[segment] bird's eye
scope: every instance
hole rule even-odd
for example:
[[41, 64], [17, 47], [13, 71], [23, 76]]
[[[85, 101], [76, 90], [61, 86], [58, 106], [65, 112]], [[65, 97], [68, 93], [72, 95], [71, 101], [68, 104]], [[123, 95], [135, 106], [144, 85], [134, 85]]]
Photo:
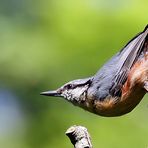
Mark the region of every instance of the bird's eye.
[[67, 87], [67, 89], [71, 89], [72, 88], [72, 84], [68, 84]]

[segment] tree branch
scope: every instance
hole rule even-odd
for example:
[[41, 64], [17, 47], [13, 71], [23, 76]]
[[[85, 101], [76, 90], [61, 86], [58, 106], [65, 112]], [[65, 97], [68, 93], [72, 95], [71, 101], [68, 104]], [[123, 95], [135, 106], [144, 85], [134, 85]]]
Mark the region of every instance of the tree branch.
[[68, 130], [67, 128], [66, 134], [69, 138], [70, 139], [72, 144], [73, 144], [75, 148], [92, 148], [91, 139], [90, 141], [90, 136], [86, 128], [82, 126], [78, 126], [74, 125], [75, 126], [71, 126]]

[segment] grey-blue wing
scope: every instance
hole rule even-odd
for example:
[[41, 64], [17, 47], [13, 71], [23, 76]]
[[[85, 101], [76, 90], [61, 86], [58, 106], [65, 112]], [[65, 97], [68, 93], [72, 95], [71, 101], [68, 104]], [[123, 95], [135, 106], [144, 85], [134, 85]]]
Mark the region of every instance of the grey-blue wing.
[[144, 46], [145, 42], [148, 42], [148, 26], [147, 26], [144, 31], [140, 33], [127, 43], [125, 47], [119, 52], [115, 55], [106, 63], [103, 66], [97, 73], [93, 78], [92, 85], [93, 85], [93, 89], [90, 91], [94, 91], [93, 92], [98, 99], [102, 100], [108, 96], [108, 95], [117, 96], [121, 96], [121, 89], [123, 85], [127, 79], [128, 74], [133, 65], [138, 59], [141, 55], [142, 57], [142, 53], [146, 52]]
[[114, 76], [112, 80], [112, 85], [109, 91], [109, 93], [113, 96], [120, 96], [121, 94], [121, 88], [125, 82], [127, 78], [128, 74], [130, 70], [134, 64], [138, 59], [138, 58], [144, 54], [145, 51], [146, 53], [148, 49], [144, 45], [147, 41], [148, 43], [148, 25], [147, 25], [144, 30], [144, 31], [139, 34], [135, 37], [121, 50], [119, 54], [119, 58], [117, 62], [118, 68], [116, 69], [118, 69]]

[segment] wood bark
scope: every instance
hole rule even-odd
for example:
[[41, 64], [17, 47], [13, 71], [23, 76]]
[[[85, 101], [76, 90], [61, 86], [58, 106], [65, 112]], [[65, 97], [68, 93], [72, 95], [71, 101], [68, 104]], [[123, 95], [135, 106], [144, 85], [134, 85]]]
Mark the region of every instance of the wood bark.
[[68, 136], [71, 141], [71, 142], [74, 146], [74, 148], [92, 148], [92, 146], [90, 136], [86, 128], [82, 126], [78, 126], [74, 125], [75, 126], [71, 126], [68, 130], [67, 128], [66, 135]]

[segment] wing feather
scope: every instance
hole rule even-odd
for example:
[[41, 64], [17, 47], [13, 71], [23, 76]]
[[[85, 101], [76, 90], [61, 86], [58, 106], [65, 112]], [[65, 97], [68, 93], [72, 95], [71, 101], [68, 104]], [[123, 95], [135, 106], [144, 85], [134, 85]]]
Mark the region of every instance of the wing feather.
[[147, 25], [144, 30], [144, 31], [140, 33], [136, 36], [120, 51], [119, 56], [118, 64], [116, 65], [119, 65], [118, 69], [115, 75], [115, 76], [112, 81], [112, 86], [110, 90], [110, 94], [113, 96], [121, 96], [121, 88], [125, 82], [127, 78], [129, 72], [133, 65], [138, 59], [141, 55], [146, 50], [144, 46], [145, 43], [148, 42], [148, 25]]

